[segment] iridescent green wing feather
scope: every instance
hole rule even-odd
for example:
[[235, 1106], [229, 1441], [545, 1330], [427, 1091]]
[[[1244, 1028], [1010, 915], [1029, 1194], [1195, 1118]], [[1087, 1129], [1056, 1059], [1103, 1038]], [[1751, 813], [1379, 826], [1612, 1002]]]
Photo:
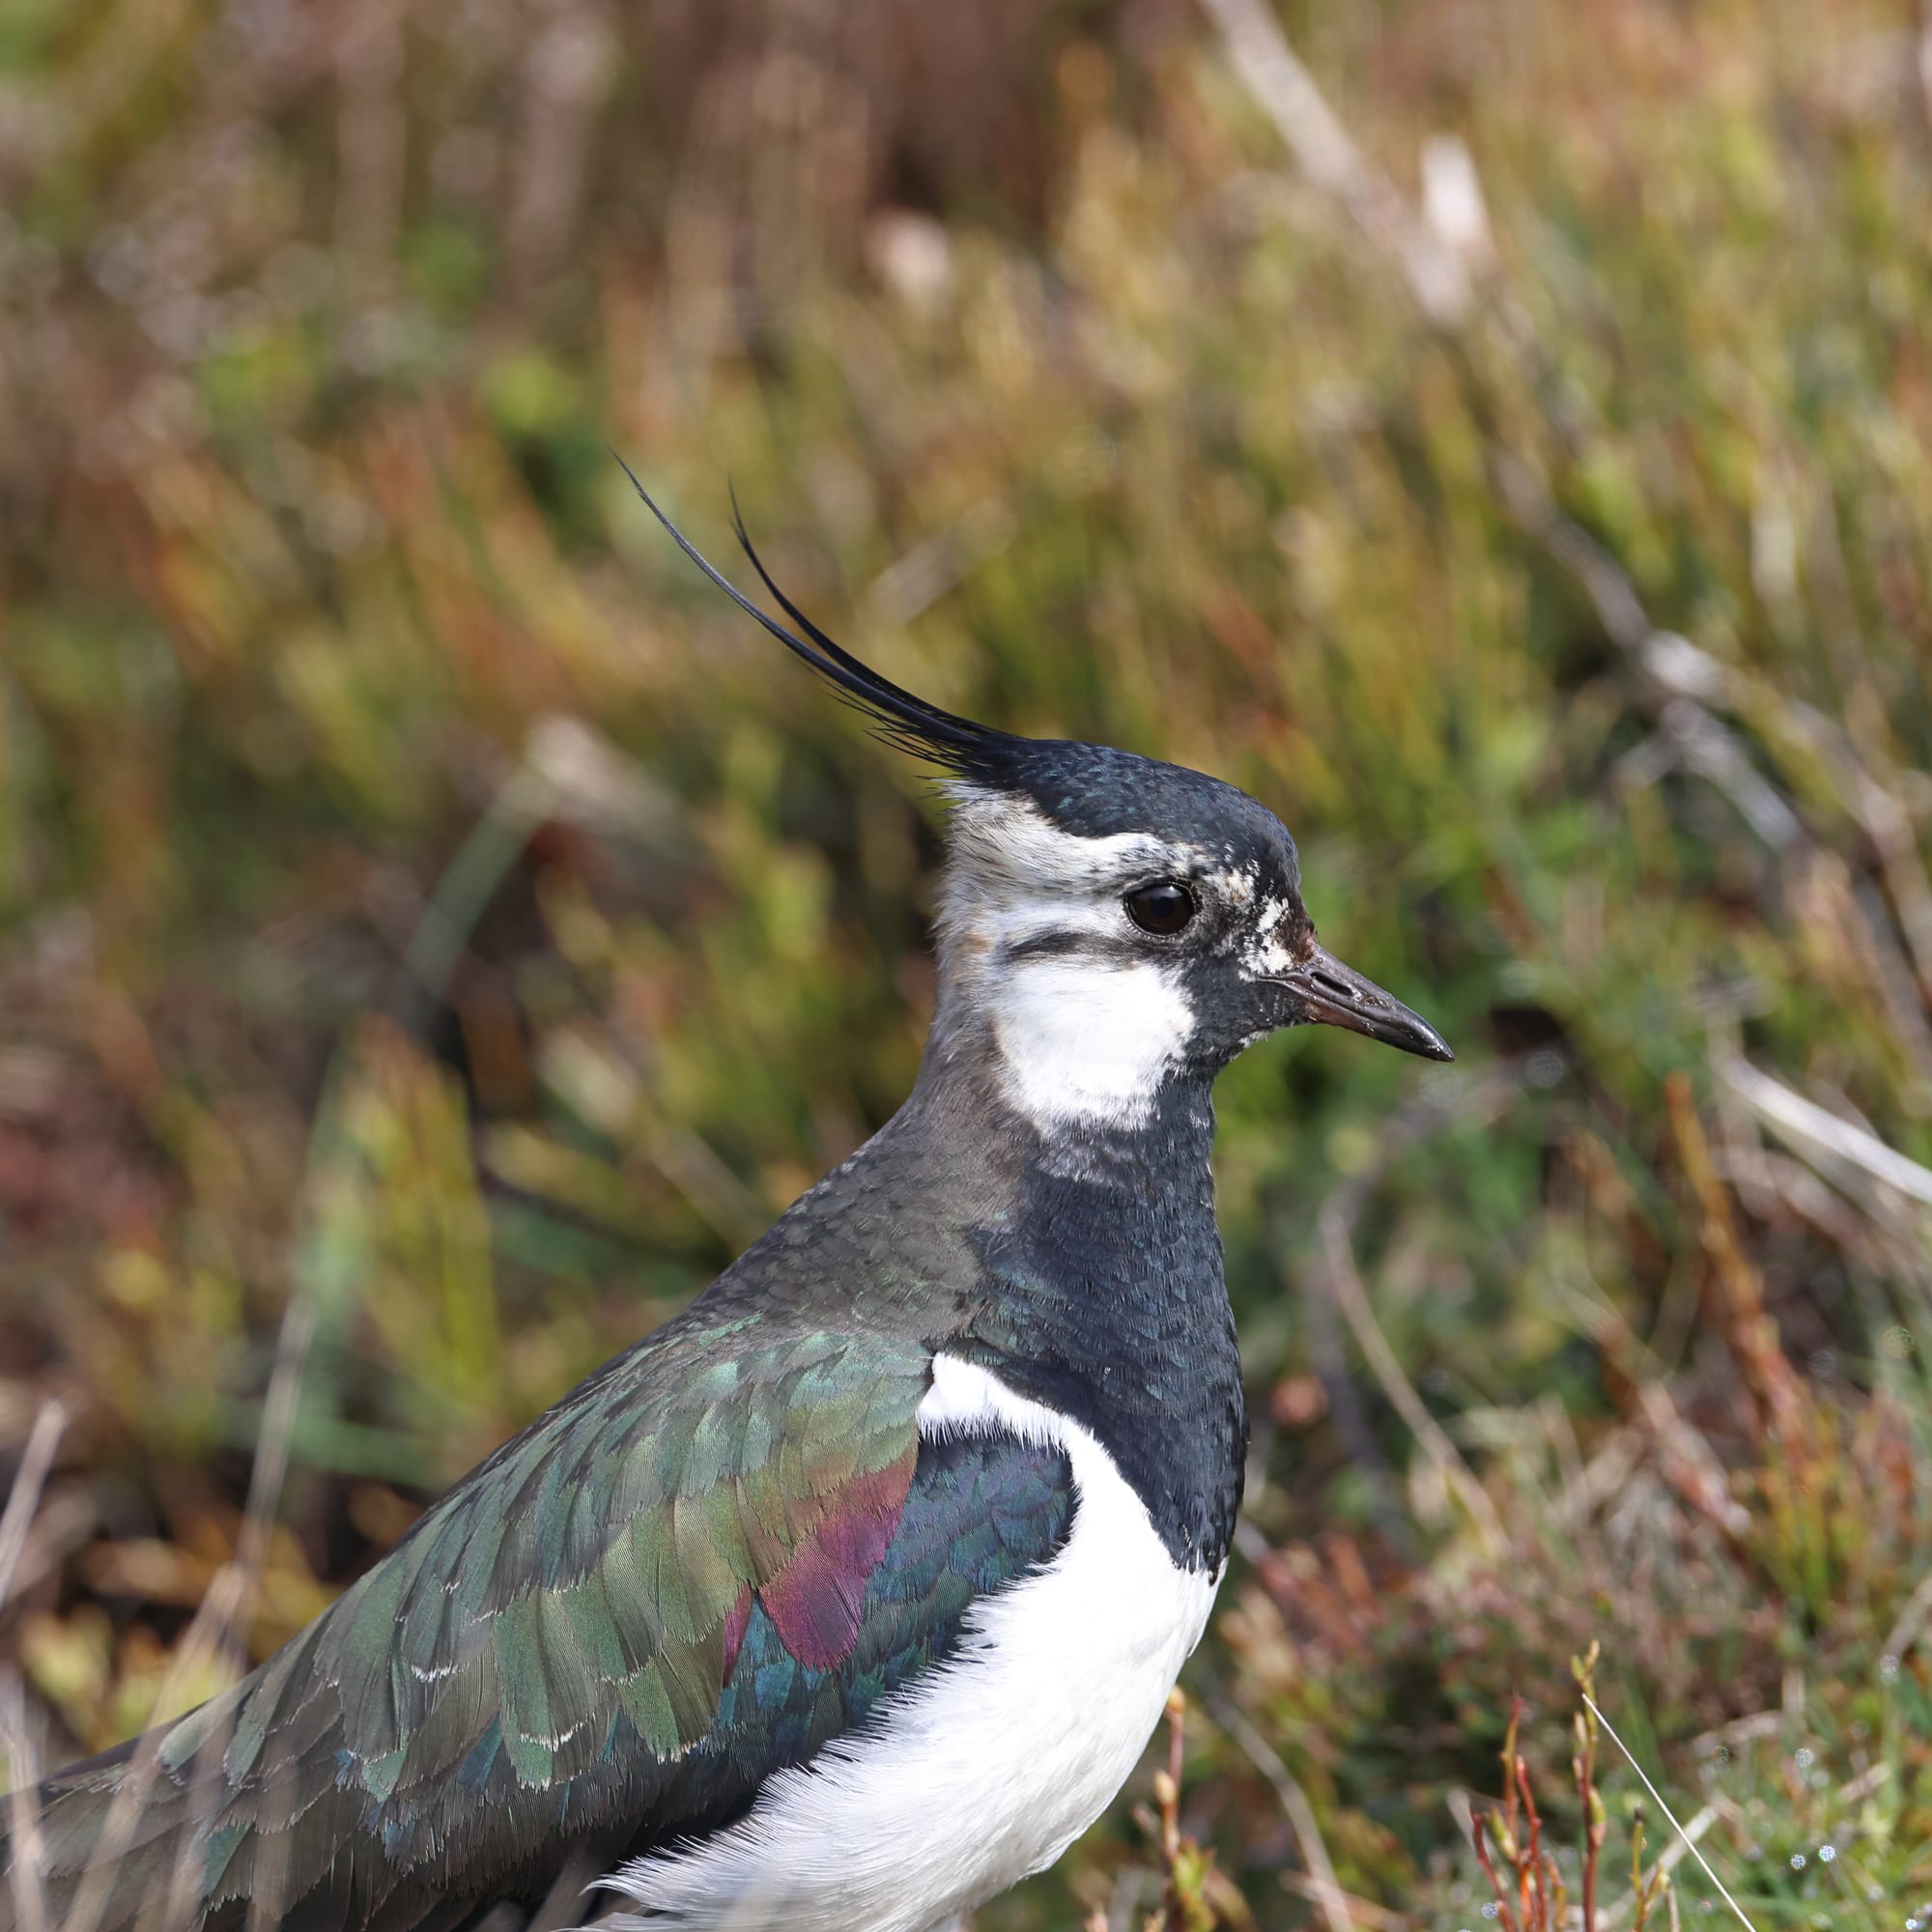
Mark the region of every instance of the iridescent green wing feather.
[[[618, 1849], [636, 1840], [681, 1761], [710, 1733], [755, 1611], [759, 1644], [809, 1671], [832, 1670], [854, 1651], [869, 1579], [897, 1528], [919, 1454], [915, 1414], [928, 1383], [929, 1352], [917, 1342], [744, 1319], [704, 1321], [696, 1308], [587, 1382], [466, 1480], [327, 1614], [235, 1690], [178, 1722], [161, 1740], [129, 1849], [115, 1871], [103, 1928], [127, 1924], [168, 1879], [186, 1832], [209, 1922], [224, 1923], [254, 1894], [287, 1902], [286, 1924], [428, 1923], [407, 1901], [542, 1879], [561, 1837]], [[51, 1781], [42, 1829], [54, 1905], [70, 1897], [133, 1761], [125, 1750]], [[216, 1801], [205, 1825], [190, 1824], [198, 1777]]]

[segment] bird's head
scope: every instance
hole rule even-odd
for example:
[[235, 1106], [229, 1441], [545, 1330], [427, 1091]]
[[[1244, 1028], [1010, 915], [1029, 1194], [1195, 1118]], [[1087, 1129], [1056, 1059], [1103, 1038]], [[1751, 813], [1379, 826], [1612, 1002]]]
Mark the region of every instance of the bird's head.
[[987, 727], [929, 704], [873, 671], [820, 631], [771, 580], [740, 524], [738, 533], [754, 570], [799, 632], [789, 630], [744, 596], [689, 543], [639, 485], [639, 495], [697, 566], [765, 628], [873, 719], [882, 737], [939, 767], [954, 808], [938, 922], [940, 995], [934, 1040], [946, 1051], [981, 1039], [993, 1048], [1007, 1098], [1043, 1131], [1144, 1123], [1168, 1080], [1211, 1076], [1247, 1045], [1283, 1026], [1331, 1024], [1435, 1061], [1454, 1057], [1433, 1026], [1321, 946], [1301, 897], [1296, 847], [1279, 818], [1239, 788], [1188, 769], [1089, 743], [1027, 738]]

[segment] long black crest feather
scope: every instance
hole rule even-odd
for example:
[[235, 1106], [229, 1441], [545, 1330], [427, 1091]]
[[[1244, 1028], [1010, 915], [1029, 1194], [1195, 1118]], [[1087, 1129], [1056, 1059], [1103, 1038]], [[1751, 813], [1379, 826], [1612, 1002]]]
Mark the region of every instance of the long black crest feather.
[[700, 553], [653, 498], [623, 458], [612, 452], [639, 497], [691, 561], [745, 612], [834, 687], [843, 698], [870, 718], [880, 738], [954, 775], [1000, 787], [1017, 784], [1036, 741], [988, 727], [931, 704], [881, 675], [836, 642], [799, 608], [776, 582], [753, 547], [732, 493], [734, 532], [759, 579], [805, 636], [790, 631], [746, 595]]

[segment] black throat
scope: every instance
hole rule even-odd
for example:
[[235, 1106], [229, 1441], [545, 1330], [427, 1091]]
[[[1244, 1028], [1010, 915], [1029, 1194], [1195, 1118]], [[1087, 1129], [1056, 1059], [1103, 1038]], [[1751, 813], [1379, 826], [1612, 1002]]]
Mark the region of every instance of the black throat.
[[969, 1327], [973, 1351], [1016, 1391], [1069, 1416], [1099, 1439], [1143, 1502], [1177, 1566], [1217, 1571], [1229, 1550], [1243, 1486], [1247, 1427], [1236, 1343], [1214, 1211], [1210, 1157], [1214, 1122], [1207, 1077], [1173, 1079], [1162, 1088], [1146, 1125], [1044, 1138], [1016, 1121], [1013, 1130], [1026, 1151], [1009, 1213], [974, 1231], [990, 1293]]

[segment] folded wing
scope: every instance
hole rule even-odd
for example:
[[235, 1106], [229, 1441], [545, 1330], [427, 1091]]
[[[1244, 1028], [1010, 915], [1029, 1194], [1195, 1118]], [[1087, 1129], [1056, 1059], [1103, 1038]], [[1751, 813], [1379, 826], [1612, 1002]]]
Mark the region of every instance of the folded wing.
[[61, 1774], [43, 1787], [43, 1858], [55, 1922], [71, 1905], [120, 1802], [122, 1854], [104, 1873], [103, 1932], [129, 1925], [185, 1866], [206, 1925], [281, 1924], [300, 1932], [405, 1932], [464, 1925], [498, 1901], [540, 1899], [567, 1869], [592, 1874], [651, 1846], [711, 1829], [742, 1813], [765, 1777], [867, 1719], [882, 1698], [947, 1652], [973, 1599], [1049, 1559], [1067, 1532], [1072, 1492], [1062, 1458], [1015, 1443], [920, 1445], [915, 1415], [929, 1382], [929, 1354], [919, 1343], [686, 1318], [621, 1357], [474, 1472], [321, 1619], [241, 1685], [149, 1740]]

